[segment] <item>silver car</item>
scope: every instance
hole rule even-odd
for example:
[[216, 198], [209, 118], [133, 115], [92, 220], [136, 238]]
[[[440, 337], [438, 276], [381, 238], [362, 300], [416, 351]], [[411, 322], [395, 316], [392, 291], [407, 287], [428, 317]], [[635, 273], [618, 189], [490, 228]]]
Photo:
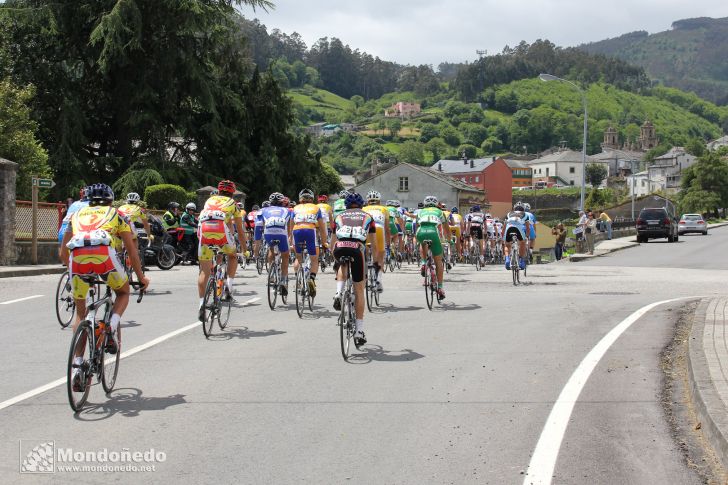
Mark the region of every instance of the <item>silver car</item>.
[[707, 223], [701, 214], [683, 214], [679, 222], [678, 231], [680, 235], [693, 232], [707, 235], [708, 231]]

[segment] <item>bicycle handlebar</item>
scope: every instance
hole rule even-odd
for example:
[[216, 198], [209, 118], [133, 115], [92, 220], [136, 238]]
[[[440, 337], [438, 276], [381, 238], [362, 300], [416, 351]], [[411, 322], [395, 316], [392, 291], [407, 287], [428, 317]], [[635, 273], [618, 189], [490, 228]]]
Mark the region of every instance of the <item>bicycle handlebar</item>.
[[145, 290], [139, 282], [130, 282], [130, 286], [131, 286], [136, 289], [139, 289], [139, 295], [137, 299], [137, 303], [141, 303], [142, 300], [146, 291]]

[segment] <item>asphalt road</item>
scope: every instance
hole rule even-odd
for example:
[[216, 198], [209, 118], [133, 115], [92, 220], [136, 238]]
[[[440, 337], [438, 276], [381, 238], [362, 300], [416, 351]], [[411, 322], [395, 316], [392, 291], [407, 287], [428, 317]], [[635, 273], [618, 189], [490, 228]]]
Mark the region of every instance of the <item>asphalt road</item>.
[[[293, 305], [271, 312], [265, 300], [263, 278], [246, 269], [236, 280], [237, 301], [229, 328], [206, 341], [198, 324], [122, 361], [116, 390], [108, 397], [94, 385], [86, 410], [74, 416], [68, 405], [64, 383], [3, 408], [3, 403], [64, 377], [71, 332], [56, 324], [53, 297], [58, 276], [0, 279], [0, 337], [2, 341], [0, 392], [0, 483], [73, 482], [188, 483], [527, 483], [538, 478], [528, 466], [532, 461], [553, 462], [553, 483], [700, 483], [699, 477], [688, 468], [671, 434], [659, 402], [662, 378], [658, 354], [671, 337], [677, 312], [687, 299], [655, 307], [624, 331], [584, 375], [584, 360], [603, 338], [635, 311], [654, 302], [676, 298], [721, 294], [725, 288], [725, 259], [715, 258], [728, 248], [728, 227], [705, 236], [683, 237], [678, 244], [651, 243], [581, 264], [566, 262], [530, 267], [526, 285], [514, 288], [505, 269], [458, 266], [446, 279], [447, 301], [433, 311], [427, 311], [416, 268], [386, 275], [381, 308], [365, 319], [369, 345], [348, 364], [340, 356], [335, 314], [329, 305], [335, 284], [330, 274], [321, 275], [315, 314], [299, 320]], [[195, 268], [175, 268], [169, 272], [151, 271], [153, 290], [140, 306], [132, 302], [124, 317], [123, 353], [195, 323], [196, 315]], [[165, 459], [146, 463], [155, 471], [61, 472], [62, 465], [95, 465], [99, 463], [59, 461], [58, 452], [144, 451], [154, 448]], [[52, 440], [57, 448], [55, 475], [19, 474], [21, 460], [34, 446]], [[574, 386], [580, 391], [569, 404], [561, 392]], [[550, 417], [563, 422], [563, 433], [555, 432]], [[8, 301], [36, 295], [43, 296], [4, 305]]]

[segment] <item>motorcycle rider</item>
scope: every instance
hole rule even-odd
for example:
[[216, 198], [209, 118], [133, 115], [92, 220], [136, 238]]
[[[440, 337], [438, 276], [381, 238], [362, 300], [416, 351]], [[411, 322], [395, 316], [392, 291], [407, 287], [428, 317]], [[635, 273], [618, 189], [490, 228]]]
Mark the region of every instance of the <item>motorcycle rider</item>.
[[191, 202], [185, 206], [185, 210], [180, 217], [180, 228], [184, 231], [179, 249], [182, 252], [186, 252], [188, 257], [192, 262], [196, 262], [197, 259], [195, 250], [198, 246], [196, 232], [197, 234], [198, 221], [196, 217], [195, 218], [196, 207], [195, 203]]

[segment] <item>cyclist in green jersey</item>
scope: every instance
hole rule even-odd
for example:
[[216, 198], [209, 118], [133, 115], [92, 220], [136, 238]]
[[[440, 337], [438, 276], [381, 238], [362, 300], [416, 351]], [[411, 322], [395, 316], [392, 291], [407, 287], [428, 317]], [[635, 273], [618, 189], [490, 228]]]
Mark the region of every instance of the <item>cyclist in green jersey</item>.
[[443, 250], [440, 238], [440, 233], [439, 229], [441, 226], [446, 240], [451, 239], [450, 228], [446, 218], [442, 210], [438, 208], [438, 199], [434, 196], [427, 196], [424, 200], [424, 207], [418, 211], [416, 224], [417, 228], [416, 238], [420, 245], [421, 251], [421, 274], [424, 278], [426, 272], [427, 250], [426, 241], [432, 243], [430, 247], [436, 267], [437, 281], [438, 288], [437, 291], [438, 295], [441, 299], [445, 297], [443, 286], [444, 271], [443, 268]]
[[397, 207], [397, 201], [391, 200], [386, 201], [386, 208], [389, 215], [390, 238], [389, 245], [390, 251], [396, 247], [401, 251], [400, 243], [402, 222], [400, 213]]
[[342, 213], [346, 210], [345, 200], [349, 192], [343, 189], [338, 195], [338, 199], [334, 202], [333, 209], [333, 214], [334, 220]]

